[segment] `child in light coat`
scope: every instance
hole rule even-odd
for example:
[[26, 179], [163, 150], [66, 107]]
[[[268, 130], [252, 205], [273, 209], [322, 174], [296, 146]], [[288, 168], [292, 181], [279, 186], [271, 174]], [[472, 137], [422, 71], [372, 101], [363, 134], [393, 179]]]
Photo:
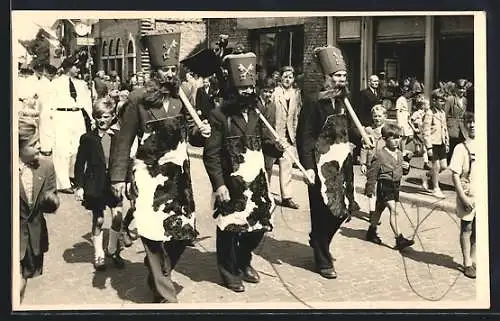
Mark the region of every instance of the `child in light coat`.
[[[432, 99], [430, 109], [423, 117], [423, 126], [422, 126], [424, 142], [427, 152], [432, 164], [430, 172], [433, 185], [432, 195], [438, 198], [446, 198], [439, 186], [439, 174], [447, 168], [447, 155], [449, 148], [449, 139], [445, 112], [444, 107], [446, 101], [445, 92], [441, 89], [437, 89], [432, 92]], [[423, 179], [423, 185], [424, 189], [428, 190], [427, 180]]]

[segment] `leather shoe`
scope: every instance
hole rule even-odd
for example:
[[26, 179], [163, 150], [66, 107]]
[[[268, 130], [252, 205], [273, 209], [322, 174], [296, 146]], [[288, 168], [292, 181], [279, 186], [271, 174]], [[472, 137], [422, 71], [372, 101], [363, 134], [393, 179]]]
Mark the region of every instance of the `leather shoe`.
[[319, 274], [325, 278], [330, 279], [335, 279], [337, 278], [337, 274], [334, 268], [329, 268], [325, 269], [321, 269], [319, 270]]
[[229, 289], [235, 292], [240, 293], [245, 291], [245, 288], [243, 284], [241, 283], [231, 283], [233, 284], [226, 283], [225, 286]]
[[248, 266], [242, 270], [243, 274], [242, 279], [247, 282], [252, 283], [259, 283], [260, 281], [260, 277], [257, 271], [250, 266]]
[[110, 257], [116, 267], [120, 269], [123, 269], [125, 265], [125, 261], [123, 259], [120, 255], [119, 251], [114, 252], [116, 253], [111, 254], [107, 253], [108, 257]]

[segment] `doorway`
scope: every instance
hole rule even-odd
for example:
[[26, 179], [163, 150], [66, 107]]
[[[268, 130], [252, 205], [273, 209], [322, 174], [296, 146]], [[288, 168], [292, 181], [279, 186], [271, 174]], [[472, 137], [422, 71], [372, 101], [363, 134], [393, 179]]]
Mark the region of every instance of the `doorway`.
[[348, 88], [354, 98], [358, 95], [361, 89], [360, 79], [361, 47], [360, 42], [346, 42], [344, 43], [340, 43], [339, 46], [341, 50], [344, 57], [348, 73], [347, 72], [348, 82]]
[[[464, 78], [474, 83], [474, 35], [469, 36], [445, 37], [441, 37], [438, 48], [439, 52], [439, 68], [438, 81], [454, 81], [460, 78]], [[449, 58], [453, 56], [453, 60]]]

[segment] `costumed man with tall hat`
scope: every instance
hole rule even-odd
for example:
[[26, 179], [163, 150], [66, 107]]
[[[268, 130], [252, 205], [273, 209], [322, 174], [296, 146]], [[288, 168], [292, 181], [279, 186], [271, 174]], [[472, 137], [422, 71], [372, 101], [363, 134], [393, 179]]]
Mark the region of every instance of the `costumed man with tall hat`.
[[121, 126], [118, 141], [111, 157], [110, 173], [114, 191], [118, 195], [124, 195], [128, 173], [131, 149], [134, 139], [138, 137], [138, 145], [132, 168], [132, 184], [136, 193], [135, 214], [136, 227], [145, 249], [146, 255], [145, 262], [149, 269], [148, 283], [154, 295], [154, 301], [158, 303], [172, 303], [177, 302], [176, 290], [171, 279], [171, 273], [187, 245], [194, 241], [198, 234], [195, 224], [196, 217], [190, 172], [190, 163], [187, 151], [187, 143], [197, 146], [202, 146], [206, 137], [210, 136], [211, 128], [206, 120], [200, 127], [196, 126], [179, 97], [179, 80], [177, 76], [179, 59], [180, 33], [148, 34], [142, 40], [149, 53], [152, 72], [149, 83], [143, 88], [135, 90], [131, 93], [123, 107], [124, 113], [121, 120]]
[[341, 51], [335, 47], [330, 46], [315, 48], [314, 53], [325, 77], [324, 85], [313, 103], [305, 105], [300, 114], [297, 132], [297, 144], [300, 161], [306, 170], [309, 184], [308, 188], [311, 220], [310, 245], [313, 249], [315, 264], [318, 273], [325, 278], [334, 279], [337, 275], [330, 250], [330, 245], [333, 237], [344, 221], [350, 216], [351, 212], [359, 210], [359, 205], [355, 202], [354, 193], [353, 160], [352, 148], [348, 138], [348, 122], [345, 99], [347, 95], [346, 80], [347, 73], [346, 66]]
[[251, 266], [252, 252], [262, 240], [264, 232], [272, 230], [271, 214], [274, 208], [274, 202], [269, 189], [263, 153], [269, 153], [276, 157], [281, 157], [283, 151], [281, 143], [277, 143], [272, 135], [260, 120], [257, 112], [263, 108], [256, 94], [256, 54], [250, 52], [246, 53], [230, 54], [224, 57], [223, 66], [227, 67], [230, 84], [227, 88], [225, 100], [222, 104], [211, 111], [209, 119], [213, 131], [204, 148], [203, 161], [214, 191], [214, 199], [213, 216], [217, 225], [216, 238], [217, 263], [224, 285], [235, 292], [244, 292], [245, 288], [242, 282], [259, 283], [260, 277], [256, 270]]
[[48, 152], [52, 149], [53, 160], [57, 176], [57, 186], [58, 190], [64, 193], [73, 193], [71, 180], [74, 176], [74, 163], [76, 159], [80, 138], [90, 127], [90, 115], [92, 115], [92, 99], [90, 93], [86, 88], [86, 82], [76, 78], [79, 70], [77, 66], [78, 62], [75, 57], [66, 57], [61, 64], [64, 73], [52, 81], [52, 94], [49, 100], [50, 105], [43, 107], [51, 109], [53, 130], [52, 137], [54, 138], [52, 146], [44, 143], [42, 152]]

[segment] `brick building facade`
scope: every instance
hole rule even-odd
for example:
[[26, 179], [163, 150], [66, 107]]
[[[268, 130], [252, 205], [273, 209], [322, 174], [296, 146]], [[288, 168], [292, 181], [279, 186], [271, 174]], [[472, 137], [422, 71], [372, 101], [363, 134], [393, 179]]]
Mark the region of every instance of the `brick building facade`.
[[142, 73], [147, 76], [150, 69], [148, 52], [141, 47], [141, 37], [148, 32], [155, 30], [165, 30], [165, 32], [181, 32], [180, 60], [184, 58], [196, 51], [201, 47], [206, 46], [206, 25], [202, 19], [184, 19], [180, 20], [164, 19], [147, 19], [101, 19], [94, 27], [91, 36], [97, 40], [95, 45], [96, 53], [94, 58], [96, 62], [96, 70], [103, 70], [108, 74], [113, 71], [116, 71], [123, 81], [127, 81], [131, 75], [138, 73]]
[[[239, 43], [256, 53], [260, 67], [266, 75], [286, 65], [293, 65], [303, 76], [303, 89], [306, 96], [315, 93], [322, 85], [322, 75], [318, 66], [313, 59], [313, 51], [315, 47], [326, 45], [336, 45], [342, 50], [348, 69], [349, 88], [355, 97], [359, 90], [367, 86], [367, 82], [370, 75], [384, 72], [386, 77], [400, 80], [405, 77], [416, 77], [419, 81], [430, 86], [424, 86], [427, 96], [440, 80], [448, 81], [464, 78], [474, 81], [474, 15], [457, 15], [455, 16], [355, 16], [335, 17], [331, 16], [293, 17], [239, 18], [207, 19], [208, 40], [212, 45], [220, 34], [228, 34], [230, 42]], [[450, 57], [458, 55], [461, 61], [471, 61], [457, 69]], [[269, 63], [269, 47], [274, 60]]]
[[[214, 18], [160, 19], [103, 19], [93, 26], [90, 37], [94, 38], [93, 54], [96, 65], [95, 70], [102, 69], [108, 73], [115, 69], [125, 82], [133, 73], [149, 71], [149, 58], [147, 52], [141, 49], [140, 36], [151, 30], [161, 30], [181, 32], [181, 45], [180, 60], [216, 42], [220, 34], [228, 34], [230, 43], [240, 43], [257, 54], [260, 79], [285, 66], [290, 65], [295, 67], [298, 74], [302, 74], [304, 94], [311, 95], [322, 87], [322, 73], [313, 58], [313, 48], [329, 44], [338, 46], [343, 52], [348, 69], [348, 79], [351, 92], [356, 93], [367, 85], [368, 76], [384, 72], [386, 78], [401, 79], [408, 76], [413, 76], [423, 83], [427, 94], [441, 80], [454, 80], [461, 77], [474, 81], [474, 63], [464, 64], [458, 69], [448, 57], [459, 55], [462, 61], [474, 61], [474, 17], [470, 15], [452, 16], [347, 16], [343, 17], [323, 16], [301, 17]], [[71, 25], [65, 22], [66, 29], [64, 42], [68, 45], [67, 52], [72, 53], [76, 42], [70, 29]]]
[[[259, 34], [273, 34], [287, 32], [292, 32], [299, 30], [298, 34], [302, 35], [300, 61], [296, 62], [294, 67], [304, 73], [304, 93], [311, 93], [316, 92], [321, 86], [323, 78], [318, 66], [313, 59], [313, 51], [315, 47], [326, 45], [327, 41], [327, 17], [306, 17], [302, 18], [213, 18], [207, 19], [208, 40], [211, 45], [217, 41], [220, 34], [228, 34], [230, 43], [240, 43], [249, 49], [255, 52], [259, 57]], [[271, 73], [273, 69], [278, 69], [288, 63], [277, 63], [277, 65], [266, 72], [267, 76]]]

